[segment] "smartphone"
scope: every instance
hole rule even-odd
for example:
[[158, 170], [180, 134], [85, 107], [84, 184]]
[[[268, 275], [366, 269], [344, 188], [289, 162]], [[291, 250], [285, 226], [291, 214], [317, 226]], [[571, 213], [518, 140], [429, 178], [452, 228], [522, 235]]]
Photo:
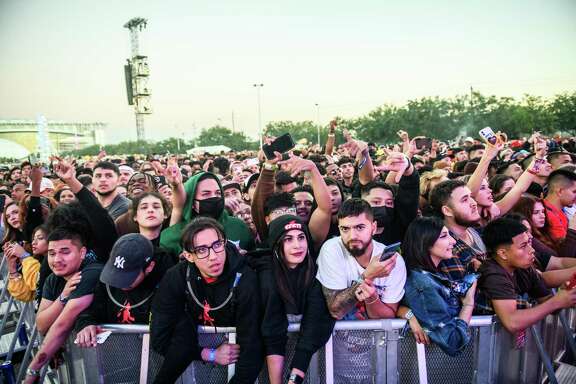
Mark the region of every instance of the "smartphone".
[[165, 176], [161, 175], [154, 175], [153, 178], [157, 188], [158, 188], [164, 185], [168, 185], [167, 184]]
[[533, 169], [536, 173], [539, 173], [542, 169], [546, 162], [546, 159], [538, 159], [538, 158], [534, 160], [534, 164]]
[[416, 148], [419, 150], [425, 149], [430, 150], [432, 146], [432, 139], [430, 138], [416, 138], [415, 141]]
[[275, 139], [271, 144], [264, 144], [262, 147], [263, 150], [267, 159], [273, 159], [275, 156], [274, 152], [284, 153], [287, 152], [295, 147], [295, 144], [289, 132]]
[[487, 142], [492, 145], [496, 145], [497, 141], [497, 137], [493, 130], [489, 127], [486, 127], [479, 131], [480, 136]]
[[576, 273], [574, 273], [572, 277], [568, 283], [567, 284], [566, 288], [569, 290], [570, 290], [576, 287]]
[[402, 242], [398, 242], [387, 246], [386, 245], [380, 257], [380, 262], [387, 260], [393, 256], [400, 248]]

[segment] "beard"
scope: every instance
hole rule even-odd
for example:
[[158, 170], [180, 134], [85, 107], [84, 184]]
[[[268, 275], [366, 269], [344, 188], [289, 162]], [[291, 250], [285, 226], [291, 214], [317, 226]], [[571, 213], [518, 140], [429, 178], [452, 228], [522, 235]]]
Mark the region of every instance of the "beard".
[[359, 242], [362, 244], [358, 247], [359, 246], [354, 246], [354, 247], [350, 244], [351, 242], [345, 243], [345, 247], [348, 251], [353, 257], [358, 257], [364, 254], [370, 243], [365, 243], [359, 240], [355, 240], [355, 242]]
[[98, 195], [103, 197], [111, 195], [115, 190], [116, 192], [116, 188], [115, 188], [111, 190], [106, 192], [101, 192], [96, 190], [96, 192]]
[[457, 225], [464, 227], [473, 227], [478, 225], [480, 220], [480, 216], [477, 220], [470, 220], [465, 218], [457, 212], [454, 216], [454, 220]]

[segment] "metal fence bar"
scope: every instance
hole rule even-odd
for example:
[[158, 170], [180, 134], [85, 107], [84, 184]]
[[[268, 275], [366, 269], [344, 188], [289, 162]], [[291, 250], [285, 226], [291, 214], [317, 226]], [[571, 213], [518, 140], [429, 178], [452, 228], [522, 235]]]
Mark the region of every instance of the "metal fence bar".
[[374, 363], [375, 373], [374, 377], [376, 383], [386, 383], [386, 374], [388, 369], [387, 364], [387, 353], [386, 353], [388, 341], [386, 331], [376, 331], [374, 335], [374, 343], [376, 348], [374, 356]]
[[572, 356], [576, 357], [576, 340], [575, 342], [573, 331], [570, 326], [567, 318], [565, 310], [561, 310], [558, 314], [561, 323], [564, 331], [566, 334], [566, 343], [568, 347], [571, 350]]
[[27, 302], [26, 304], [24, 304], [19, 317], [10, 345], [5, 361], [11, 361], [17, 341], [19, 338], [20, 329], [23, 324], [24, 319], [26, 315], [29, 306]]
[[534, 324], [530, 328], [533, 337], [545, 370], [548, 376], [549, 382], [552, 384], [558, 384], [555, 374], [555, 372], [551, 362], [550, 358], [545, 350], [543, 342], [540, 336], [540, 332]]
[[140, 377], [140, 384], [146, 384], [147, 380], [149, 364], [149, 355], [150, 339], [150, 335], [151, 334], [147, 333], [143, 335], [141, 354]]
[[326, 384], [333, 384], [334, 373], [333, 344], [333, 334], [331, 335], [325, 346], [325, 355], [326, 377]]
[[4, 329], [6, 325], [10, 312], [10, 310], [12, 306], [14, 303], [14, 299], [11, 295], [10, 297], [7, 304], [7, 308], [2, 319], [2, 322], [0, 326], [0, 337], [3, 335]]
[[28, 366], [28, 360], [29, 360], [37, 338], [38, 332], [35, 325], [34, 325], [31, 337], [30, 336], [29, 342], [24, 355], [23, 360], [22, 358], [20, 369], [19, 369], [16, 382], [21, 383], [24, 378], [26, 370]]

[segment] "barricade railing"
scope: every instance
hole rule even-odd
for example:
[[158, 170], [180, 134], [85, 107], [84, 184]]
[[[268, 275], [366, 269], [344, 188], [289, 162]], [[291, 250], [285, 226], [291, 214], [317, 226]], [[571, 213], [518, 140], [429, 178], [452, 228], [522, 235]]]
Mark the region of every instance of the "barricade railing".
[[[402, 331], [406, 324], [405, 320], [395, 319], [337, 322], [330, 340], [312, 359], [306, 378], [306, 383], [453, 383], [494, 383], [509, 382], [530, 384], [540, 382], [544, 375], [542, 355], [538, 351], [538, 340], [542, 351], [555, 359], [565, 346], [566, 335], [559, 337], [556, 333], [560, 321], [557, 315], [551, 315], [526, 333], [526, 343], [523, 348], [515, 349], [516, 335], [509, 334], [496, 319], [489, 316], [474, 316], [470, 322], [471, 342], [457, 357], [449, 357], [435, 343], [419, 349], [411, 332], [404, 336]], [[66, 375], [60, 374], [63, 383], [91, 382], [98, 383], [141, 383], [152, 382], [162, 362], [162, 357], [150, 349], [149, 330], [147, 325], [103, 325], [101, 330], [112, 332], [107, 340], [95, 348], [83, 349], [74, 346], [69, 340], [66, 358]], [[233, 366], [224, 367], [202, 362], [193, 362], [180, 379], [180, 383], [226, 383], [233, 373]], [[231, 341], [235, 334], [235, 328], [199, 327], [199, 342], [202, 347], [217, 346], [226, 338]], [[285, 366], [289, 366], [300, 324], [290, 324]], [[259, 377], [258, 384], [269, 383], [265, 366]], [[567, 322], [574, 323], [574, 311], [568, 311]], [[537, 339], [540, 332], [544, 335], [543, 339]]]

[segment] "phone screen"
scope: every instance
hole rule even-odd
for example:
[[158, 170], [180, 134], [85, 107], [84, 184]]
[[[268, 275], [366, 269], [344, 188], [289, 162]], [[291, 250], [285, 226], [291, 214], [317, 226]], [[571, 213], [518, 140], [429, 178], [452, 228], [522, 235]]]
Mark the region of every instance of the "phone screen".
[[402, 243], [399, 242], [392, 244], [385, 247], [380, 257], [380, 261], [384, 261], [390, 258], [400, 249], [401, 244]]
[[270, 144], [265, 144], [262, 148], [265, 154], [268, 159], [272, 159], [275, 157], [274, 152], [284, 153], [294, 148], [295, 144], [290, 134], [286, 133], [278, 138]]

